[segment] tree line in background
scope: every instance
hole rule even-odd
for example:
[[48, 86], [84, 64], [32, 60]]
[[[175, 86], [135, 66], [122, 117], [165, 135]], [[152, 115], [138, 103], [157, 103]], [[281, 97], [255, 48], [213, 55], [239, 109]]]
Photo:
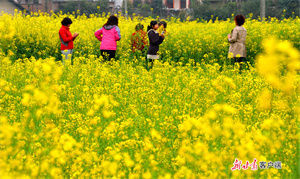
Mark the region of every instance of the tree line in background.
[[[142, 0], [134, 0], [133, 3], [128, 2], [128, 14], [132, 16], [134, 14], [147, 17], [150, 16], [154, 17], [159, 16], [164, 18], [169, 17], [176, 17], [185, 20], [188, 16], [191, 19], [195, 19], [197, 18], [207, 20], [212, 19], [224, 19], [232, 17], [232, 14], [246, 14], [244, 15], [252, 14], [253, 18], [258, 18], [260, 15], [260, 0], [220, 0], [220, 3], [212, 3], [209, 1], [201, 0], [203, 1], [195, 0], [191, 0], [191, 5], [190, 9], [180, 10], [167, 10], [163, 5], [161, 0], [152, 0], [150, 4], [150, 2], [143, 3]], [[99, 2], [69, 2], [64, 4], [60, 6], [60, 11], [64, 12], [64, 13], [77, 11], [80, 10], [80, 14], [84, 13], [88, 15], [98, 13], [107, 13], [111, 12], [115, 13], [119, 11], [122, 13], [125, 13], [124, 4], [122, 8], [113, 10], [109, 5], [109, 0], [102, 0]], [[291, 17], [300, 16], [300, 7], [299, 0], [266, 0], [266, 17], [275, 17], [279, 18], [286, 17], [286, 18]]]
[[[192, 0], [192, 7], [193, 17], [198, 18], [202, 18], [206, 20], [211, 19], [211, 15], [214, 15], [214, 18], [225, 19], [230, 17], [234, 14], [243, 14], [245, 15], [252, 14], [254, 18], [258, 18], [260, 15], [260, 0], [249, 0], [237, 1], [233, 0], [228, 2], [213, 6], [211, 4], [204, 1], [202, 4], [196, 0]], [[300, 16], [299, 8], [300, 8], [298, 0], [266, 0], [266, 17], [275, 17], [279, 18], [286, 17], [291, 17]]]
[[109, 0], [100, 0], [100, 2], [83, 1], [75, 2], [69, 2], [61, 4], [59, 8], [59, 11], [61, 11], [64, 13], [71, 13], [75, 12], [81, 14], [85, 14], [87, 15], [99, 13], [107, 13], [110, 11], [109, 6]]

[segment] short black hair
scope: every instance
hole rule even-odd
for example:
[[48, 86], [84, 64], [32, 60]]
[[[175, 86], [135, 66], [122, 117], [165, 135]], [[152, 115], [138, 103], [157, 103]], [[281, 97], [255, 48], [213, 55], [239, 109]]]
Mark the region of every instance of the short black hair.
[[167, 23], [165, 21], [161, 21], [160, 23], [159, 21], [159, 25], [163, 25], [165, 29], [166, 27], [167, 29]]
[[242, 15], [239, 15], [235, 16], [235, 21], [238, 26], [242, 26], [245, 22], [245, 17]]
[[72, 24], [72, 20], [69, 18], [67, 17], [63, 19], [61, 23], [62, 25], [66, 26], [70, 24]]
[[113, 15], [111, 15], [108, 19], [105, 25], [103, 26], [108, 25], [114, 25], [118, 26], [118, 17], [117, 17]]

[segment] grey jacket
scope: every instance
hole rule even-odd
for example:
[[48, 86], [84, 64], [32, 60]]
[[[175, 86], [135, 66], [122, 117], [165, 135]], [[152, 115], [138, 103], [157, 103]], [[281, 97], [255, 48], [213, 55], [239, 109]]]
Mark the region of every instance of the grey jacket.
[[237, 26], [232, 30], [231, 34], [231, 38], [228, 38], [228, 42], [230, 43], [229, 52], [229, 57], [246, 57], [246, 42], [247, 30], [242, 26]]

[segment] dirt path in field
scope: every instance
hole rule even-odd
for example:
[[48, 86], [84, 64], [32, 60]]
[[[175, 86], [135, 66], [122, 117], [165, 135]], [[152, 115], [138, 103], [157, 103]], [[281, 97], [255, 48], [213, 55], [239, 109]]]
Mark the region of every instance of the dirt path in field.
[[20, 10], [19, 9], [15, 4], [8, 0], [0, 0], [0, 14], [3, 12], [10, 13], [8, 14], [13, 14], [15, 9], [16, 9]]

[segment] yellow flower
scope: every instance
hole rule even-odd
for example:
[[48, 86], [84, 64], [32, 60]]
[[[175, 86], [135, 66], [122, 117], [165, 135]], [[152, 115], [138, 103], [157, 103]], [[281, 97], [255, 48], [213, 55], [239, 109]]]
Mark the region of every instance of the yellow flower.
[[126, 152], [123, 156], [124, 158], [125, 165], [128, 167], [133, 167], [134, 166], [134, 162]]
[[[13, 15], [2, 14], [0, 18], [0, 178], [64, 178], [198, 178], [251, 178], [257, 176], [265, 178], [296, 176], [297, 155], [299, 103], [300, 82], [299, 73], [299, 17], [284, 19], [271, 18], [267, 21], [261, 22], [257, 19], [247, 18], [245, 26], [251, 33], [247, 38], [247, 50], [250, 61], [256, 66], [239, 74], [236, 70], [226, 66], [227, 49], [226, 36], [213, 34], [227, 34], [234, 25], [231, 19], [202, 22], [191, 20], [182, 22], [175, 18], [169, 18], [168, 27], [168, 37], [160, 46], [161, 59], [155, 61], [153, 70], [147, 71], [144, 66], [145, 58], [140, 54], [133, 54], [129, 43], [136, 24], [141, 23], [146, 27], [152, 19], [139, 17], [134, 15], [128, 19], [118, 14], [122, 38], [118, 43], [117, 60], [106, 62], [96, 55], [100, 53], [99, 44], [93, 33], [104, 24], [109, 16], [104, 14], [80, 15], [76, 12], [66, 15], [61, 12], [48, 14], [41, 12], [30, 13], [17, 12]], [[74, 41], [73, 64], [64, 66], [56, 59], [60, 54], [58, 32], [61, 20], [67, 16], [72, 19], [71, 32], [79, 32], [80, 37]], [[235, 159], [252, 162], [255, 157], [259, 161], [282, 161], [282, 170], [269, 169], [254, 172], [250, 169], [246, 170], [229, 172]], [[263, 52], [259, 46], [264, 38], [262, 45]]]
[[258, 98], [257, 105], [257, 109], [261, 111], [268, 110], [272, 109], [271, 108], [272, 98], [272, 93], [270, 92], [271, 91], [265, 88], [261, 93], [259, 97]]
[[285, 41], [279, 41], [273, 38], [263, 41], [263, 44], [265, 51], [265, 53], [257, 57], [257, 67], [258, 71], [273, 87], [281, 90], [289, 94], [294, 88], [294, 84], [296, 79], [297, 70], [299, 70], [300, 62], [299, 57], [300, 55], [298, 50], [293, 48], [289, 42]]
[[142, 177], [144, 178], [142, 179], [151, 179], [152, 177], [151, 173], [148, 171], [144, 173], [143, 173]]

